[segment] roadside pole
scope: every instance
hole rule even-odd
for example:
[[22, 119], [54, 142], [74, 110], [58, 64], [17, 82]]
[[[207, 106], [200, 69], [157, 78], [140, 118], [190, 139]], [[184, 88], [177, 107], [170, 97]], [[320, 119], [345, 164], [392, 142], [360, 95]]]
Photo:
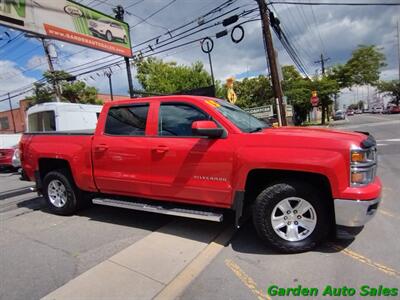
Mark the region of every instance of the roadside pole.
[[[131, 67], [129, 59], [129, 57], [124, 57], [125, 62], [126, 66], [128, 83], [129, 89], [130, 98], [132, 98], [134, 97], [134, 93], [132, 79]], [[113, 10], [115, 13], [116, 14], [115, 17], [117, 20], [124, 21], [124, 13], [125, 13], [124, 9], [121, 5], [117, 5]], [[130, 35], [130, 30], [128, 25], [128, 35]]]
[[128, 80], [129, 90], [130, 98], [134, 98], [133, 84], [132, 81], [131, 67], [130, 62], [128, 57], [124, 57], [127, 71], [127, 76]]
[[278, 114], [281, 118], [280, 126], [287, 126], [285, 110], [283, 104], [281, 84], [279, 80], [277, 61], [276, 62], [275, 51], [273, 45], [272, 35], [271, 35], [269, 18], [268, 9], [266, 5], [265, 0], [255, 0], [259, 7], [261, 17], [263, 34], [264, 46], [266, 51], [267, 57], [267, 61], [269, 64], [270, 68], [273, 91], [277, 104], [277, 108]]
[[12, 106], [10, 93], [8, 93], [8, 99], [9, 103], [10, 111], [11, 116], [13, 125], [14, 133], [16, 133], [15, 119], [14, 118]]
[[[47, 58], [50, 74], [51, 72], [54, 76], [54, 68], [50, 54], [49, 50], [48, 49], [48, 45], [43, 37], [42, 39], [41, 37], [42, 44]], [[55, 77], [53, 82], [53, 84], [52, 82], [54, 92], [56, 97], [56, 102], [60, 102], [61, 97], [60, 92], [58, 88], [58, 84], [56, 82]]]
[[115, 100], [114, 99], [113, 95], [112, 80], [112, 75], [111, 68], [109, 72], [105, 72], [105, 74], [108, 78], [109, 84], [110, 93], [111, 101]]
[[399, 25], [399, 21], [397, 21], [397, 40], [398, 56], [398, 61], [399, 67], [398, 65], [399, 71], [398, 69], [399, 75], [398, 73], [399, 79], [400, 82], [400, 34]]

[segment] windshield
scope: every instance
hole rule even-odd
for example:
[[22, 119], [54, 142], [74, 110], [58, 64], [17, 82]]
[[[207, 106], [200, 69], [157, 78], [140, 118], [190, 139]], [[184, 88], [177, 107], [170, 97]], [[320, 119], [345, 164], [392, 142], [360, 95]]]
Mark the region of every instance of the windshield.
[[214, 107], [239, 128], [241, 131], [249, 133], [254, 132], [260, 131], [271, 126], [265, 122], [258, 119], [246, 112], [240, 108], [224, 100], [216, 99], [214, 100], [220, 105], [214, 105]]

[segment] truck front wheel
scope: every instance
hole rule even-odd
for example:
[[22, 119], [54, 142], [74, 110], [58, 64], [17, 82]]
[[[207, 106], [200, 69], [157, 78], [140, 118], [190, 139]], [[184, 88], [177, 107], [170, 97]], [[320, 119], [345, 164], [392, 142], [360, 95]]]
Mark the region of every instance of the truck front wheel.
[[253, 206], [253, 219], [254, 225], [259, 236], [276, 250], [286, 253], [295, 253], [309, 251], [325, 239], [329, 232], [330, 228], [330, 220], [327, 202], [322, 193], [311, 185], [305, 182], [292, 181], [277, 183], [269, 186], [259, 194]]
[[82, 201], [82, 193], [75, 185], [68, 171], [62, 169], [60, 170], [52, 171], [46, 174], [43, 180], [43, 193], [47, 203], [48, 207], [53, 213], [61, 215], [69, 215], [73, 213], [78, 209], [80, 201]]

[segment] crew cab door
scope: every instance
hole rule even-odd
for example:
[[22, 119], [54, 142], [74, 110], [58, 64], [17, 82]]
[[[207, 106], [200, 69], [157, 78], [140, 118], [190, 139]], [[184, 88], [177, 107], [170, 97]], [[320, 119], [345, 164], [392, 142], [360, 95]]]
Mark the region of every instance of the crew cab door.
[[[151, 162], [149, 140], [146, 133], [148, 120], [149, 103], [139, 103], [119, 106], [111, 106], [106, 117], [104, 129], [101, 133], [94, 136], [92, 148], [92, 152], [94, 171], [94, 177], [97, 188], [103, 193], [137, 196], [146, 196], [151, 193], [150, 162]], [[101, 123], [99, 120], [99, 127]]]
[[199, 204], [213, 204], [219, 206], [230, 206], [232, 191], [231, 185], [233, 162], [233, 149], [229, 137], [215, 138], [200, 137], [192, 135], [192, 123], [196, 121], [213, 119], [196, 105], [182, 102], [160, 102], [158, 110], [158, 134], [150, 139], [151, 155], [152, 195], [157, 198]]

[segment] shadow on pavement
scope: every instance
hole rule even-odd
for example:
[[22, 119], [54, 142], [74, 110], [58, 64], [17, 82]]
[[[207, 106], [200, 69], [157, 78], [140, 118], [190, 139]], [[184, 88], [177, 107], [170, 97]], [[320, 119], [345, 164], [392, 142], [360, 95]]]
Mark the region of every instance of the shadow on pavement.
[[[258, 236], [256, 230], [255, 230], [251, 221], [249, 221], [241, 227], [236, 233], [232, 239], [230, 243], [233, 250], [238, 252], [252, 254], [279, 255], [284, 255], [276, 251], [271, 248], [262, 241]], [[340, 252], [344, 248], [348, 247], [355, 239], [338, 240], [332, 237], [311, 252], [332, 253]]]
[[[234, 225], [232, 216], [228, 213], [223, 224], [205, 221], [189, 219], [146, 212], [130, 210], [121, 208], [93, 205], [80, 211], [74, 215], [85, 217], [92, 221], [103, 222], [153, 231], [158, 229], [162, 226], [169, 222], [177, 222], [177, 228], [167, 231], [160, 229], [161, 232], [172, 235], [204, 242], [204, 238], [202, 234], [197, 235], [189, 234], [184, 230], [180, 230], [179, 226], [185, 227], [185, 222], [192, 227], [199, 227], [205, 230], [211, 230], [220, 227], [221, 229]], [[227, 246], [231, 245], [233, 250], [242, 253], [272, 255], [283, 255], [275, 251], [263, 242], [258, 236], [250, 220], [239, 229], [234, 234]], [[330, 253], [336, 253], [347, 247], [352, 243], [354, 239], [338, 240], [331, 238], [312, 252]], [[40, 209], [42, 212], [52, 214], [47, 208], [43, 198], [39, 197], [18, 203], [18, 207], [25, 207], [36, 210]]]

